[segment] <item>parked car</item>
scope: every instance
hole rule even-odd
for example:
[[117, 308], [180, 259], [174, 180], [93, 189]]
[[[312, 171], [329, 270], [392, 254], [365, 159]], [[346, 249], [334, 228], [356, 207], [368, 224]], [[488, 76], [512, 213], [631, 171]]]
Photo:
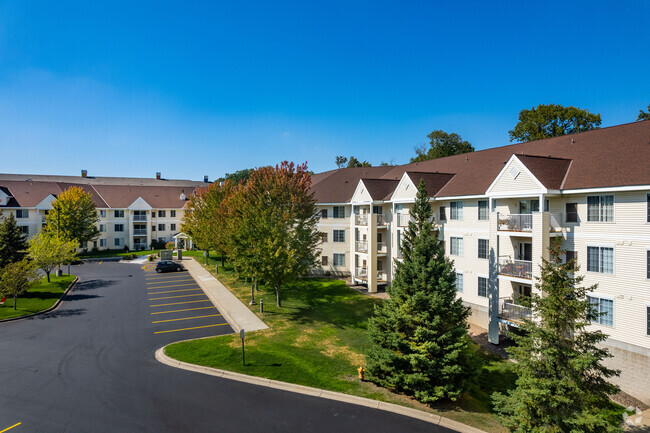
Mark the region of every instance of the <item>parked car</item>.
[[155, 269], [158, 273], [170, 271], [181, 271], [183, 270], [183, 266], [170, 260], [162, 260], [157, 263]]

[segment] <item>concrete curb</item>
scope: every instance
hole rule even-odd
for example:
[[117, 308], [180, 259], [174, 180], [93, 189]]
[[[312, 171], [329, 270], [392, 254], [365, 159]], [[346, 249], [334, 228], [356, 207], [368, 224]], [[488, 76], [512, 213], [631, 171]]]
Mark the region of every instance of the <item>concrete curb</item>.
[[169, 357], [165, 353], [165, 345], [155, 352], [155, 359], [166, 365], [185, 370], [270, 388], [316, 397], [367, 407], [414, 418], [451, 429], [461, 433], [485, 433], [484, 431], [440, 416], [419, 410], [398, 405], [326, 390], [299, 385], [263, 378], [182, 362]]
[[0, 320], [0, 324], [1, 323], [31, 318], [39, 315], [51, 312], [59, 307], [63, 299], [69, 292], [73, 287], [79, 280], [77, 276], [55, 303], [52, 307], [42, 311], [23, 316], [5, 319]]

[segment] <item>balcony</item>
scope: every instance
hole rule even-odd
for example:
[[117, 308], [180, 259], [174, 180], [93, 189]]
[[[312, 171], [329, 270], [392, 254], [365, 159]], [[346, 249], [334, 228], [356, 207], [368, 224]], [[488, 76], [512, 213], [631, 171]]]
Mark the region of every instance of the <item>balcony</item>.
[[513, 322], [523, 323], [524, 319], [532, 319], [532, 310], [531, 308], [516, 304], [510, 299], [499, 299], [499, 310], [498, 317], [505, 320]]
[[368, 273], [367, 268], [365, 267], [357, 267], [355, 273], [355, 277], [362, 279], [367, 279]]
[[355, 244], [355, 251], [360, 252], [367, 253], [368, 251], [368, 245], [367, 241], [363, 240], [359, 241], [356, 241]]
[[397, 248], [396, 252], [396, 256], [398, 259], [402, 259], [403, 257], [402, 251], [401, 248]]
[[363, 226], [367, 226], [368, 224], [368, 214], [355, 214], [355, 225]]
[[382, 270], [378, 270], [377, 273], [377, 281], [383, 282], [387, 281], [387, 274], [386, 272]]
[[134, 229], [133, 231], [133, 235], [136, 236], [146, 236], [147, 234], [147, 230], [145, 229]]
[[378, 242], [377, 245], [377, 253], [382, 254], [386, 254], [387, 252], [387, 246], [386, 242]]
[[549, 217], [549, 228], [550, 232], [554, 233], [563, 231], [562, 230], [562, 226], [563, 216], [562, 214], [550, 214]]
[[147, 215], [133, 215], [133, 219], [131, 220], [141, 222], [146, 222], [147, 220]]
[[388, 222], [387, 223], [387, 218], [385, 217], [381, 214], [376, 214], [377, 216], [377, 225], [380, 226], [385, 226]]
[[397, 214], [398, 224], [398, 226], [402, 227], [406, 227], [408, 226], [408, 222], [414, 220], [413, 217], [409, 214]]
[[498, 226], [499, 231], [532, 232], [532, 214], [512, 214], [510, 215], [499, 215]]
[[522, 260], [513, 260], [508, 258], [504, 258], [499, 260], [499, 274], [502, 275], [520, 278], [528, 279], [532, 279], [532, 261]]

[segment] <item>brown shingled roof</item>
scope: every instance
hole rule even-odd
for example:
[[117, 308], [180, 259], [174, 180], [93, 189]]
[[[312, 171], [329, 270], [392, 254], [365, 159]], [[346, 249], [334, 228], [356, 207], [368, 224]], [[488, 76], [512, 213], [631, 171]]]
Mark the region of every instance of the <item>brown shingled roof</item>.
[[7, 207], [34, 207], [51, 194], [56, 195], [60, 194], [61, 190], [57, 183], [53, 182], [41, 182], [19, 181], [8, 181], [0, 180], [0, 186], [4, 187], [10, 194], [13, 198], [9, 202]]
[[446, 185], [455, 175], [448, 173], [438, 173], [416, 172], [405, 172], [417, 187], [422, 179], [424, 180], [428, 197], [434, 197], [436, 193]]
[[81, 184], [72, 183], [56, 182], [61, 191], [62, 192], [66, 190], [71, 187], [76, 187], [80, 188], [85, 192], [91, 194], [94, 203], [96, 207], [100, 208], [104, 208], [109, 207], [107, 204], [93, 187], [93, 186]]
[[525, 155], [517, 155], [517, 157], [531, 172], [547, 189], [559, 190], [571, 166], [572, 160], [568, 159], [545, 157]]
[[378, 167], [364, 167], [346, 168], [334, 170], [330, 175], [322, 179], [316, 184], [312, 184], [311, 190], [314, 194], [315, 199], [319, 203], [344, 203], [350, 200], [361, 178], [380, 178], [393, 168], [391, 167], [382, 166]]
[[186, 198], [189, 198], [195, 189], [190, 187], [142, 186], [100, 185], [93, 186], [111, 208], [126, 208], [141, 196], [152, 208], [173, 209], [182, 208], [187, 202], [187, 200], [180, 200], [181, 193], [185, 194]]
[[390, 179], [361, 179], [367, 190], [373, 200], [388, 200], [391, 196], [399, 181]]

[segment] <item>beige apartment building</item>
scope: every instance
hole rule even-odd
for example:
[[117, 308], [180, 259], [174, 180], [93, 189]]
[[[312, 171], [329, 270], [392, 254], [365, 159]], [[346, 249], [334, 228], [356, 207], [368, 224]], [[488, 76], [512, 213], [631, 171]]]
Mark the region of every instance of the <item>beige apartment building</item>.
[[208, 181], [206, 176], [203, 182], [184, 180], [165, 180], [158, 172], [155, 178], [130, 178], [90, 177], [84, 169], [79, 177], [67, 176], [0, 174], [0, 219], [14, 213], [18, 225], [26, 236], [31, 237], [41, 230], [45, 224], [45, 217], [52, 208], [52, 203], [61, 192], [73, 186], [79, 187], [91, 194], [100, 217], [99, 227], [100, 235], [96, 240], [80, 246], [80, 250], [97, 250], [120, 249], [138, 250], [149, 249], [153, 240], [168, 242], [180, 233], [180, 225], [188, 199], [196, 189], [206, 185]]
[[400, 260], [399, 243], [410, 218], [409, 211], [414, 202], [418, 183], [424, 179], [435, 215], [435, 222], [447, 253], [454, 262], [459, 295], [472, 310], [471, 322], [489, 330], [489, 340], [497, 345], [508, 327], [518, 327], [523, 317], [531, 317], [533, 312], [519, 302], [521, 296], [536, 293], [542, 257], [547, 258], [551, 239], [559, 239], [568, 256], [576, 258], [586, 286], [598, 285], [588, 296], [601, 314], [592, 326], [609, 335], [606, 344], [615, 357], [607, 363], [623, 371], [617, 382], [624, 390], [650, 405], [650, 120], [572, 135], [506, 146], [402, 166], [340, 169], [314, 175], [312, 188], [322, 214], [319, 229], [323, 234], [321, 271], [348, 276], [371, 291], [390, 284], [396, 260]]

